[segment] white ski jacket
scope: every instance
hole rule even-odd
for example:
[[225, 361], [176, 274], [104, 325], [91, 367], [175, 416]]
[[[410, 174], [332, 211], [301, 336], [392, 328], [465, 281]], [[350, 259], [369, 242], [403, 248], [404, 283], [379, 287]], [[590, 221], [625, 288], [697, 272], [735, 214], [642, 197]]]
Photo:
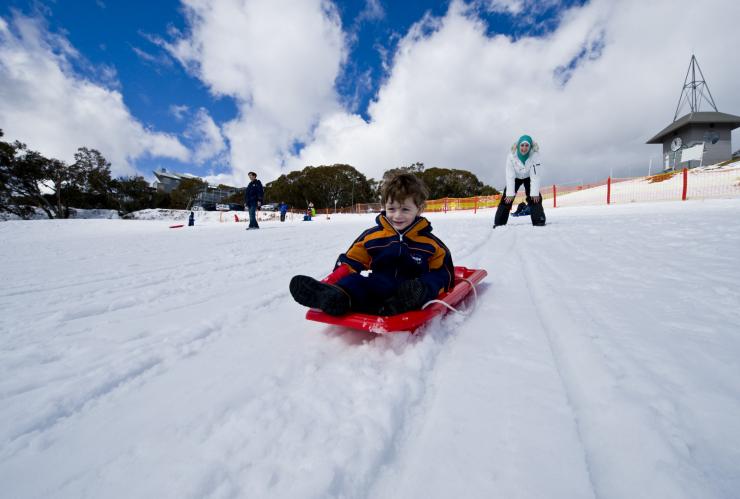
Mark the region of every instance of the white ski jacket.
[[512, 147], [506, 159], [506, 192], [507, 196], [514, 195], [515, 181], [516, 178], [523, 179], [530, 178], [530, 196], [540, 196], [541, 170], [541, 163], [539, 157], [539, 145], [535, 142], [532, 146], [529, 156], [524, 164], [519, 160], [517, 153], [517, 146], [516, 142]]

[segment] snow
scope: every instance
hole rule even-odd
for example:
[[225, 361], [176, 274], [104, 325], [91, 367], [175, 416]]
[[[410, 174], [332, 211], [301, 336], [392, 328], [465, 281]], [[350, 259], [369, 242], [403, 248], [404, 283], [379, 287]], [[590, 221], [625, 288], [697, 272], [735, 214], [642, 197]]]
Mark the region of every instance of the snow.
[[[610, 203], [621, 203], [681, 200], [683, 188], [683, 176], [681, 171], [667, 173], [671, 177], [656, 182], [654, 177], [641, 177], [621, 179], [613, 179], [611, 184]], [[687, 181], [687, 199], [695, 200], [713, 198], [737, 198], [740, 194], [740, 169], [738, 161], [725, 165], [712, 165], [688, 170]], [[557, 203], [559, 207], [592, 204], [605, 204], [607, 197], [607, 187], [606, 182], [604, 184], [579, 191], [575, 191], [562, 194], [558, 193]]]
[[429, 324], [419, 333], [376, 336], [303, 320], [305, 312], [288, 294], [288, 281], [296, 272], [322, 277], [361, 230], [371, 225], [374, 215], [320, 215], [312, 221], [263, 222], [258, 232], [215, 214], [200, 214], [195, 227], [169, 229], [172, 220], [45, 220], [0, 222], [3, 285], [0, 302], [0, 498], [251, 497], [290, 498], [733, 498], [740, 489], [740, 296], [740, 198], [697, 201], [549, 208], [547, 227], [531, 227], [528, 217], [511, 218], [508, 226], [491, 230], [493, 211], [428, 214], [437, 235], [449, 245], [456, 265], [487, 269], [489, 276], [466, 306], [467, 316], [450, 314]]

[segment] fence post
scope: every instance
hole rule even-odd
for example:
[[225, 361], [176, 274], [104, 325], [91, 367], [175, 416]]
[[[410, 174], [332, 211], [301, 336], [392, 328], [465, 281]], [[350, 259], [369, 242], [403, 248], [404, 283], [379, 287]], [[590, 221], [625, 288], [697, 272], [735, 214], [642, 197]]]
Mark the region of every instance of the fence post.
[[474, 214], [476, 214], [477, 213], [478, 197], [479, 196], [475, 196], [474, 199]]
[[553, 208], [555, 208], [557, 207], [557, 203], [556, 198], [557, 200], [557, 194], [556, 185], [553, 185]]
[[446, 213], [447, 213], [448, 207], [448, 199], [446, 196], [444, 199], [443, 212]]
[[611, 177], [609, 176], [607, 180], [607, 204], [610, 204], [611, 186]]
[[688, 170], [685, 166], [685, 168], [683, 168], [683, 184], [682, 195], [682, 199], [684, 202], [687, 198], [687, 176]]

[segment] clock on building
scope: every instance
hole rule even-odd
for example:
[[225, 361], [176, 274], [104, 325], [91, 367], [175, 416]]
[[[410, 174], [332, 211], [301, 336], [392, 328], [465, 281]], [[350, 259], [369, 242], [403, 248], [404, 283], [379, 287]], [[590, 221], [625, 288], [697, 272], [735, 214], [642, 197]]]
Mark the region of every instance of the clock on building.
[[676, 151], [681, 148], [682, 144], [682, 139], [679, 137], [675, 137], [672, 141], [670, 146], [671, 150], [675, 152]]

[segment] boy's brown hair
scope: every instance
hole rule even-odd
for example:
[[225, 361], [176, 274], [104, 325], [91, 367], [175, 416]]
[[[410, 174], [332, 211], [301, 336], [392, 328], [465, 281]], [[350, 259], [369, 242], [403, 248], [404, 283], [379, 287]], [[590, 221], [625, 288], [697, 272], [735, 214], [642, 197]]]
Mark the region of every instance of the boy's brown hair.
[[422, 180], [410, 173], [402, 173], [395, 176], [383, 184], [381, 191], [381, 203], [384, 207], [387, 201], [391, 202], [395, 201], [401, 203], [405, 200], [410, 197], [418, 208], [423, 208], [429, 195], [429, 190]]

